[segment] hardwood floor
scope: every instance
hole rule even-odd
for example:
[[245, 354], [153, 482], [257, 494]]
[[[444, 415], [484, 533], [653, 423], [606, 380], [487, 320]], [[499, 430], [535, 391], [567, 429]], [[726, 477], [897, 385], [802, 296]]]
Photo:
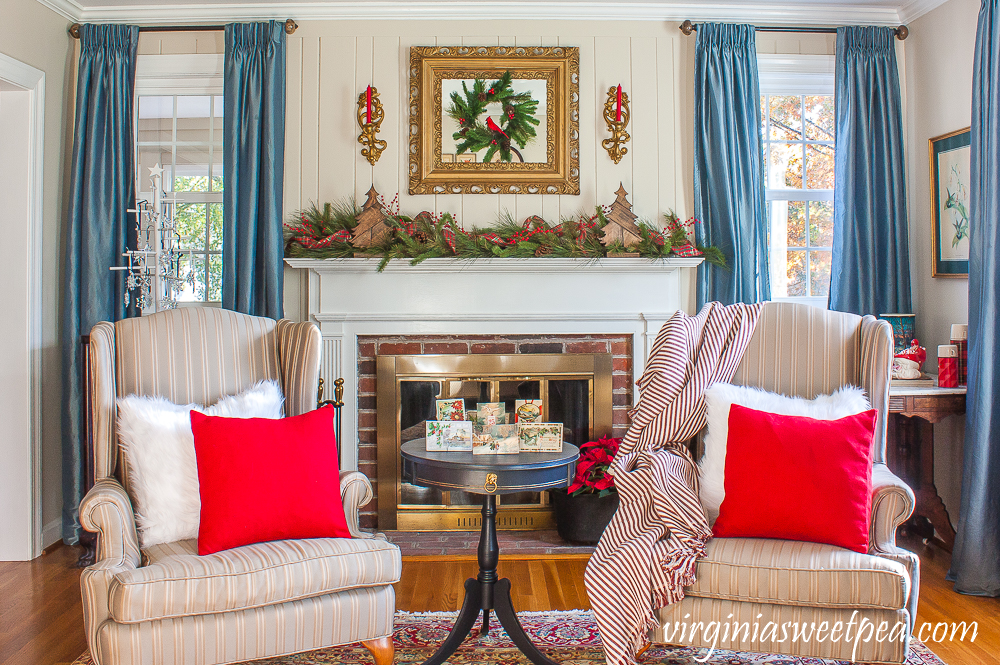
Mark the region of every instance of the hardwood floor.
[[63, 546], [30, 562], [0, 562], [0, 662], [4, 665], [48, 665], [71, 662], [84, 652], [87, 646], [83, 630], [82, 609], [79, 579], [81, 570], [74, 566], [82, 549]]
[[[76, 547], [62, 547], [31, 562], [23, 563], [0, 562], [0, 665], [54, 665], [71, 662], [85, 650], [79, 584], [80, 569], [73, 567], [80, 552]], [[928, 642], [929, 647], [949, 665], [980, 664], [1000, 664], [1000, 599], [971, 597], [955, 593], [944, 579], [949, 563], [949, 554], [935, 547], [910, 541], [903, 544], [920, 555], [922, 564], [921, 594], [916, 625], [918, 630], [924, 621], [930, 624], [929, 633], [938, 622], [978, 621], [978, 634], [974, 642]], [[586, 559], [542, 559], [514, 560], [501, 558], [499, 573], [512, 580], [514, 606], [519, 611], [585, 609], [590, 607], [582, 582]], [[402, 577], [396, 588], [398, 609], [406, 611], [436, 611], [455, 610], [460, 606], [463, 581], [478, 571], [473, 560], [451, 561], [406, 560], [404, 564]]]

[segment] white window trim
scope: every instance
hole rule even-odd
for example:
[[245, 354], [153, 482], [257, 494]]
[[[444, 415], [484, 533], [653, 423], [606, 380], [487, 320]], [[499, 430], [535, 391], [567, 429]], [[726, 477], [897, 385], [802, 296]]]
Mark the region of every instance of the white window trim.
[[[770, 54], [757, 54], [760, 95], [833, 95], [835, 90], [835, 55]], [[771, 298], [785, 302], [793, 302], [811, 305], [823, 309], [828, 308], [828, 296], [788, 296]], [[772, 189], [768, 191], [768, 200], [802, 200], [802, 190], [788, 189], [790, 190]], [[833, 200], [834, 196], [833, 190], [809, 190], [811, 200]]]

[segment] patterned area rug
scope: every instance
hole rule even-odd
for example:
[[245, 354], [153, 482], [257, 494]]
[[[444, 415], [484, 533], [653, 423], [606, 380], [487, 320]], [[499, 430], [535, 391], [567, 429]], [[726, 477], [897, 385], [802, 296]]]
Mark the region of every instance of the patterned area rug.
[[[588, 611], [567, 612], [523, 612], [518, 615], [529, 636], [546, 655], [564, 665], [604, 665], [601, 643], [592, 612]], [[395, 618], [395, 663], [402, 665], [419, 664], [431, 656], [449, 632], [456, 616], [456, 612], [412, 613], [398, 612]], [[530, 665], [497, 624], [492, 624], [489, 636], [478, 636], [479, 622], [472, 635], [446, 663], [453, 665]], [[254, 665], [369, 665], [373, 662], [368, 651], [360, 645], [350, 645], [278, 658], [253, 661]], [[850, 665], [839, 661], [725, 651], [717, 651], [707, 662], [711, 665]], [[688, 648], [668, 648], [653, 646], [639, 658], [641, 664], [676, 665], [694, 665], [696, 656], [704, 657], [704, 650]], [[906, 665], [945, 665], [926, 646], [913, 639]], [[88, 653], [75, 661], [73, 665], [93, 665]]]

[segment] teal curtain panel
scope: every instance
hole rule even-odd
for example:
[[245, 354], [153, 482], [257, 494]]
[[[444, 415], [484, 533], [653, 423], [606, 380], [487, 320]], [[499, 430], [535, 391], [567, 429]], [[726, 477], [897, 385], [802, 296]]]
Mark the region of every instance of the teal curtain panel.
[[222, 307], [248, 314], [281, 319], [283, 311], [283, 262], [282, 199], [284, 145], [285, 73], [285, 35], [283, 22], [272, 21], [264, 23], [228, 24], [225, 28], [224, 108], [223, 278], [222, 287]]
[[78, 507], [84, 493], [85, 416], [82, 405], [84, 387], [82, 334], [88, 334], [96, 322], [124, 319], [125, 272], [112, 272], [109, 267], [120, 265], [126, 247], [135, 248], [135, 218], [128, 210], [135, 208], [133, 97], [138, 30], [134, 25], [81, 25], [79, 65], [67, 224], [65, 231], [64, 284], [61, 339], [63, 367], [63, 541], [74, 545], [79, 539]]
[[911, 313], [911, 303], [904, 151], [904, 136], [893, 27], [840, 27], [837, 32], [835, 87], [836, 132], [835, 153], [834, 232], [829, 305], [831, 309], [858, 314]]
[[973, 595], [1000, 596], [1000, 421], [1000, 312], [1000, 172], [997, 168], [1000, 158], [1000, 49], [1000, 0], [985, 0], [981, 6], [974, 57], [971, 138], [969, 298], [969, 365], [961, 507], [957, 535], [948, 579], [955, 582], [956, 591]]
[[767, 246], [767, 223], [764, 192], [764, 168], [762, 152], [760, 100], [754, 27], [745, 25], [703, 23], [698, 26], [695, 62], [694, 211], [701, 224], [696, 227], [698, 243], [719, 246], [726, 258], [728, 269], [704, 264], [699, 268], [698, 289], [698, 306], [712, 300], [726, 304], [759, 302], [770, 298]]

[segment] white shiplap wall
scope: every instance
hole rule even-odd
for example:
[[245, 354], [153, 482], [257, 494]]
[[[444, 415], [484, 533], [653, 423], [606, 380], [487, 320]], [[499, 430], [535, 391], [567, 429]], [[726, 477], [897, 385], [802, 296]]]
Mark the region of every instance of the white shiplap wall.
[[[360, 203], [372, 183], [389, 200], [399, 191], [402, 212], [413, 215], [423, 210], [453, 213], [464, 226], [493, 224], [505, 209], [520, 220], [537, 213], [551, 222], [612, 202], [619, 182], [624, 183], [638, 216], [653, 220], [671, 208], [681, 215], [690, 214], [690, 146], [691, 84], [690, 73], [694, 39], [683, 36], [673, 23], [629, 22], [616, 23], [527, 21], [447, 22], [414, 21], [410, 22], [319, 22], [303, 24], [288, 40], [288, 73], [286, 119], [285, 215], [309, 205], [355, 196]], [[576, 46], [580, 49], [581, 195], [407, 195], [405, 151], [409, 46], [414, 45], [553, 45]], [[357, 97], [370, 82], [378, 89], [387, 116], [379, 136], [389, 144], [374, 167], [361, 156], [355, 112]], [[599, 143], [609, 135], [601, 115], [608, 88], [621, 83], [632, 102], [629, 153], [616, 166]]]

